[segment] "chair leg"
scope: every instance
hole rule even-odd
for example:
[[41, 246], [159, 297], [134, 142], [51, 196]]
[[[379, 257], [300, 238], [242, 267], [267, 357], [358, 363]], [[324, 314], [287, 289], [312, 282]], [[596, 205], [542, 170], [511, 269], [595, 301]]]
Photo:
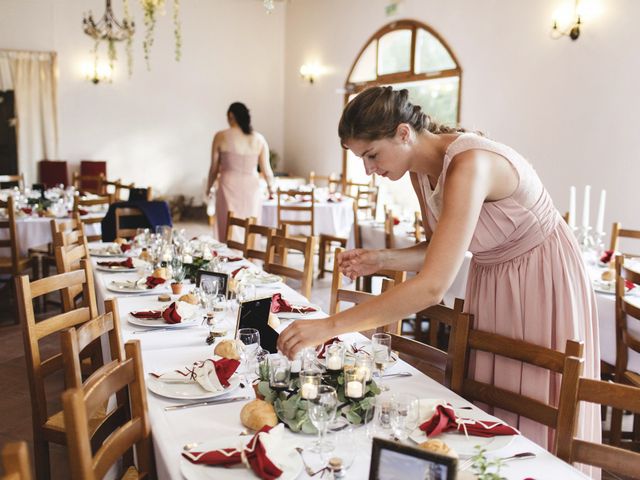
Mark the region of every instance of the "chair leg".
[[39, 480], [49, 480], [51, 476], [50, 465], [50, 460], [49, 443], [41, 440], [34, 440], [34, 458], [36, 474], [36, 478]]

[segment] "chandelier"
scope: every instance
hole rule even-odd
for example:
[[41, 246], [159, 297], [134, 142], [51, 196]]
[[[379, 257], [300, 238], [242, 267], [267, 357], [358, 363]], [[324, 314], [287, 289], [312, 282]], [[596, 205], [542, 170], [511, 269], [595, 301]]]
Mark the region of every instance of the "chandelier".
[[84, 33], [97, 41], [105, 40], [110, 42], [127, 40], [131, 38], [135, 30], [135, 23], [125, 18], [120, 23], [115, 17], [111, 5], [111, 0], [106, 0], [106, 8], [102, 17], [96, 22], [93, 18], [91, 10], [88, 15], [86, 13], [83, 19], [83, 27]]

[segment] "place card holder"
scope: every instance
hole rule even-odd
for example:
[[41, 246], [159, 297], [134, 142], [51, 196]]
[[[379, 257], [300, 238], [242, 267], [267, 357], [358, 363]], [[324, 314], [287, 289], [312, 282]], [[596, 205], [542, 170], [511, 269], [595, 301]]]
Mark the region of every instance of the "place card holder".
[[261, 347], [271, 353], [277, 353], [277, 342], [279, 335], [268, 323], [271, 306], [271, 297], [256, 299], [240, 303], [238, 310], [238, 314], [235, 333], [241, 328], [253, 328], [259, 331]]
[[218, 283], [218, 293], [224, 293], [227, 298], [229, 298], [229, 274], [225, 273], [208, 271], [206, 270], [198, 270], [196, 273], [195, 283], [196, 281], [196, 287], [200, 287], [201, 283], [203, 277], [207, 277]]
[[387, 480], [398, 477], [404, 473], [410, 473], [410, 478], [434, 478], [446, 480], [455, 480], [457, 476], [457, 459], [427, 451], [414, 447], [375, 437], [373, 440], [370, 469], [369, 480]]

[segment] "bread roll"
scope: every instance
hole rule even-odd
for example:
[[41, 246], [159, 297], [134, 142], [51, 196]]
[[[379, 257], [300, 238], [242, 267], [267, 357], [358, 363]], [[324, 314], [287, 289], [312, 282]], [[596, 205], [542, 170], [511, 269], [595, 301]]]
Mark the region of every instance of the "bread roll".
[[613, 281], [615, 278], [615, 270], [609, 269], [604, 271], [603, 271], [601, 275], [601, 279], [604, 281]]
[[114, 243], [121, 245], [127, 243], [127, 240], [123, 238], [119, 237], [117, 237], [116, 239], [115, 237]]
[[239, 347], [238, 342], [233, 339], [226, 339], [220, 341], [216, 346], [214, 350], [214, 354], [224, 358], [227, 358], [236, 360], [240, 360]]
[[150, 253], [148, 252], [146, 248], [143, 248], [139, 256], [139, 259], [147, 262], [151, 262], [152, 261], [152, 257]]
[[168, 276], [167, 275], [167, 269], [164, 267], [158, 267], [160, 268], [156, 268], [152, 274], [153, 277], [157, 278], [161, 278], [165, 280], [167, 280]]
[[277, 425], [278, 419], [273, 406], [269, 403], [263, 400], [255, 399], [244, 406], [241, 411], [240, 415], [242, 424], [248, 428], [256, 431], [261, 429], [266, 425], [272, 427]]
[[428, 451], [436, 453], [442, 455], [447, 455], [456, 458], [458, 457], [457, 453], [452, 449], [444, 442], [438, 439], [432, 439], [424, 442], [418, 445], [419, 448]]
[[179, 297], [178, 301], [180, 301], [188, 303], [194, 305], [198, 305], [199, 302], [197, 296], [192, 293], [188, 293], [183, 295]]

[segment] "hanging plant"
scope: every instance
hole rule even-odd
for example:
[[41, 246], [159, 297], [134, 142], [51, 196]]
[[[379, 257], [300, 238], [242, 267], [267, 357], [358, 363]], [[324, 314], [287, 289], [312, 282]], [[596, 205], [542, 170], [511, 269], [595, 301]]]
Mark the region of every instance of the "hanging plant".
[[[129, 78], [133, 73], [133, 35], [131, 35], [127, 38], [126, 43], [127, 66]], [[130, 10], [129, 0], [123, 0], [123, 4], [124, 14], [125, 19], [130, 25], [133, 24], [133, 19], [131, 15]]]
[[[150, 51], [154, 41], [155, 27], [158, 16], [165, 14], [165, 6], [166, 0], [140, 0], [144, 13], [145, 35], [143, 46], [147, 68], [150, 71]], [[181, 30], [179, 12], [180, 0], [173, 0], [173, 16], [175, 44], [175, 56], [177, 62], [181, 57]]]

